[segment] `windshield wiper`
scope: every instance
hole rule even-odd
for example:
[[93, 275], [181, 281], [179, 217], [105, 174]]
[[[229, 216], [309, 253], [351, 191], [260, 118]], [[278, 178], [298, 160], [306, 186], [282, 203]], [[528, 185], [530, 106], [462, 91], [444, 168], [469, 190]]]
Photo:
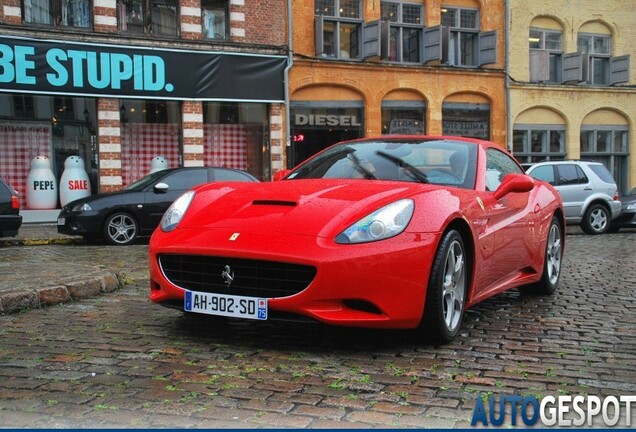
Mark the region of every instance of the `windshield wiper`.
[[428, 183], [427, 176], [421, 171], [419, 169], [400, 158], [392, 155], [388, 153], [377, 150], [376, 154], [382, 157], [395, 163], [399, 167], [404, 168], [406, 173], [419, 182], [424, 183]]
[[367, 179], [372, 179], [374, 180], [378, 178], [370, 171], [363, 166], [358, 158], [353, 152], [348, 154], [349, 159], [351, 160], [355, 169], [359, 172]]

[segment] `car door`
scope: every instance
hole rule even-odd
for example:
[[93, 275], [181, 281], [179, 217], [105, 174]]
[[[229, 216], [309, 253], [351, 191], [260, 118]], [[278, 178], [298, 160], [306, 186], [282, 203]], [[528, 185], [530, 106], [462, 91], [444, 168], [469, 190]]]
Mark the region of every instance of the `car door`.
[[486, 267], [480, 274], [481, 279], [478, 284], [485, 290], [496, 289], [499, 283], [511, 275], [527, 266], [530, 261], [530, 245], [532, 244], [529, 226], [536, 217], [531, 205], [532, 192], [518, 193], [510, 193], [497, 200], [493, 195], [507, 174], [524, 174], [523, 170], [505, 153], [490, 147], [486, 152], [486, 186], [487, 192], [483, 197], [484, 212], [487, 222], [487, 230], [492, 238], [491, 242], [492, 252]]
[[[205, 168], [191, 168], [171, 172], [162, 178], [153, 185], [149, 186], [145, 193], [145, 208], [144, 215], [145, 223], [141, 226], [142, 231], [153, 231], [159, 224], [163, 215], [170, 205], [181, 195], [190, 189], [197, 185], [208, 182], [208, 170]], [[164, 191], [159, 190], [156, 186], [159, 182], [167, 185], [168, 189]]]
[[563, 200], [565, 216], [567, 220], [582, 218], [583, 207], [587, 198], [592, 192], [592, 186], [588, 178], [580, 167], [575, 164], [561, 164], [555, 165], [557, 180], [556, 187]]

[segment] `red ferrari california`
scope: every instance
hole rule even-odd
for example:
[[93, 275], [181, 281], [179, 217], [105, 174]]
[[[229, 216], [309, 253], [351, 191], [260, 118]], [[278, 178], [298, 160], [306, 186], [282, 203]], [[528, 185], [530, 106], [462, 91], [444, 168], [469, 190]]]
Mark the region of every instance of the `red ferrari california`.
[[517, 287], [542, 294], [554, 293], [559, 281], [565, 240], [563, 210], [559, 194], [548, 184], [530, 178], [508, 152], [491, 142], [457, 137], [389, 136], [338, 143], [315, 155], [277, 181], [262, 183], [214, 183], [199, 186], [179, 197], [166, 212], [149, 245], [150, 299], [154, 302], [193, 313], [257, 320], [298, 317], [335, 325], [380, 328], [417, 328], [431, 344], [446, 343], [458, 335], [465, 309], [505, 290]]

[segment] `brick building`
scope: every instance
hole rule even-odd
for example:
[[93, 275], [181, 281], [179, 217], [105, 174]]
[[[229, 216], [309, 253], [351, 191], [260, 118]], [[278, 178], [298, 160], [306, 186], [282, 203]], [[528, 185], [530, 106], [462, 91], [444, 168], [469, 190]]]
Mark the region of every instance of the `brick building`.
[[506, 105], [504, 40], [505, 30], [505, 9], [503, 0], [415, 0], [407, 2], [399, 0], [308, 0], [295, 2], [293, 10], [293, 44], [294, 58], [289, 80], [291, 141], [287, 154], [288, 166], [292, 166], [329, 144], [344, 139], [383, 134], [410, 133], [449, 134], [485, 138], [506, 145]]
[[244, 169], [262, 179], [270, 179], [272, 166], [282, 168], [283, 152], [284, 75], [287, 64], [287, 2], [281, 0], [4, 0], [0, 9], [0, 55], [3, 70], [0, 85], [0, 172], [24, 196], [28, 191], [25, 183], [33, 157], [40, 155], [49, 157], [54, 175], [60, 180], [66, 157], [77, 154], [84, 160], [94, 193], [118, 190], [147, 174], [153, 156], [164, 156], [171, 166], [216, 165]]

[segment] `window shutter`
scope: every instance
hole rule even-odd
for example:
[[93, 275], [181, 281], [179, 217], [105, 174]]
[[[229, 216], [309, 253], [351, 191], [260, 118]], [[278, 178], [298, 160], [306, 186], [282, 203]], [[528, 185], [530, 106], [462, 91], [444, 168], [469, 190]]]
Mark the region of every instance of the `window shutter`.
[[371, 57], [381, 57], [381, 35], [380, 20], [376, 20], [370, 22], [364, 23], [362, 27], [362, 56], [364, 60]]
[[579, 82], [583, 80], [583, 55], [580, 53], [570, 53], [563, 55], [562, 68], [562, 82]]
[[424, 50], [423, 61], [424, 63], [435, 60], [442, 60], [442, 26], [438, 26], [430, 27], [431, 28], [425, 28], [423, 32], [424, 34], [423, 38], [424, 40]]
[[492, 64], [497, 62], [497, 31], [490, 31], [488, 32], [481, 32], [478, 37], [479, 41], [479, 66], [488, 64]]
[[314, 26], [315, 32], [315, 54], [317, 57], [324, 56], [324, 19], [323, 15], [317, 15], [314, 20], [316, 25]]
[[630, 58], [629, 54], [624, 56], [614, 57], [610, 58], [610, 84], [612, 85], [629, 81]]
[[382, 20], [380, 24], [380, 43], [381, 47], [380, 50], [381, 58], [384, 60], [388, 59], [390, 55], [390, 20]]
[[550, 80], [550, 67], [549, 69], [550, 54], [548, 51], [542, 50], [530, 50], [530, 82], [541, 82]]

